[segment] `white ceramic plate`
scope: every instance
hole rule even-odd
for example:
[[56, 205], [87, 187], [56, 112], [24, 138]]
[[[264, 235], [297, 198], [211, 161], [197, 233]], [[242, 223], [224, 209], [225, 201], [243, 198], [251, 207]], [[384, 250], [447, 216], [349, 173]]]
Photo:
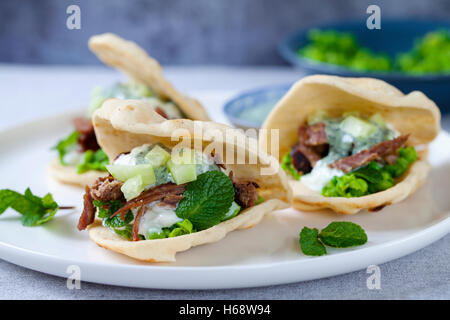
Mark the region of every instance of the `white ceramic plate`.
[[[198, 289], [231, 288], [269, 285], [315, 279], [363, 269], [372, 264], [379, 264], [411, 253], [439, 239], [450, 231], [450, 136], [444, 132], [432, 143], [429, 157], [433, 168], [427, 183], [409, 199], [375, 213], [364, 212], [353, 216], [343, 216], [328, 212], [303, 213], [290, 209], [272, 213], [253, 229], [231, 232], [221, 242], [197, 247], [177, 255], [177, 262], [165, 264], [145, 264], [99, 247], [88, 239], [87, 232], [77, 232], [76, 225], [81, 209], [82, 190], [57, 183], [46, 176], [46, 164], [55, 156], [50, 150], [57, 140], [70, 132], [72, 113], [20, 126], [0, 133], [0, 189], [7, 188], [22, 191], [28, 186], [39, 196], [51, 191], [59, 205], [76, 205], [77, 209], [70, 212], [59, 212], [51, 222], [39, 227], [23, 227], [20, 222], [20, 215], [9, 209], [0, 218], [0, 258], [28, 268], [59, 276], [68, 277], [67, 268], [71, 265], [80, 266], [81, 280], [107, 284], [152, 288]], [[329, 254], [321, 257], [307, 257], [301, 253], [298, 242], [298, 234], [303, 226], [322, 228], [332, 221], [352, 221], [359, 224], [366, 230], [369, 240], [366, 245], [350, 249], [328, 249]]]

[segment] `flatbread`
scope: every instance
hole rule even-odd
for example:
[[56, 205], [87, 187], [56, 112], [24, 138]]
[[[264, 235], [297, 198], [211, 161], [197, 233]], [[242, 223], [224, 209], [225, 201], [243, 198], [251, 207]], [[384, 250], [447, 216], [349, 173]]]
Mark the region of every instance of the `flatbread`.
[[[264, 153], [257, 150], [257, 141], [243, 134], [240, 130], [216, 123], [181, 119], [171, 120], [166, 120], [148, 106], [145, 101], [108, 99], [94, 114], [93, 118], [94, 126], [99, 144], [108, 156], [113, 159], [122, 152], [127, 152], [136, 147], [145, 144], [161, 143], [168, 147], [174, 147], [181, 141], [187, 143], [185, 146], [210, 152], [211, 142], [216, 142], [215, 155], [226, 163], [226, 167], [233, 171], [234, 177], [247, 179], [255, 182], [259, 185], [258, 194], [264, 198], [264, 202], [243, 211], [236, 217], [206, 230], [192, 234], [171, 238], [155, 240], [127, 241], [117, 236], [110, 230], [97, 223], [88, 227], [90, 238], [100, 246], [126, 255], [139, 260], [156, 262], [161, 261], [174, 261], [176, 252], [184, 251], [193, 246], [214, 242], [223, 238], [228, 232], [238, 229], [248, 228], [260, 222], [266, 213], [289, 206], [293, 196], [285, 174], [280, 168], [276, 159]], [[226, 160], [228, 155], [235, 163], [241, 154], [247, 161], [256, 158], [255, 164], [231, 164]], [[265, 171], [268, 175], [263, 175], [261, 170]], [[250, 146], [256, 146], [255, 150]]]
[[206, 111], [198, 101], [179, 92], [175, 89], [169, 81], [164, 77], [162, 69], [159, 63], [151, 57], [140, 47], [134, 42], [126, 40], [112, 33], [106, 33], [104, 34], [92, 36], [89, 40], [89, 48], [101, 61], [110, 66], [117, 68], [129, 76], [133, 80], [151, 87], [160, 97], [169, 99], [176, 103], [187, 118], [194, 120], [210, 120]]
[[50, 176], [55, 179], [62, 183], [69, 184], [80, 187], [84, 187], [92, 184], [100, 177], [104, 177], [109, 175], [108, 173], [100, 171], [93, 170], [80, 174], [77, 173], [77, 167], [69, 165], [64, 167], [59, 161], [59, 159], [55, 158], [48, 164], [47, 171]]
[[[135, 43], [121, 38], [114, 34], [110, 33], [92, 36], [89, 41], [89, 47], [98, 57], [102, 61], [106, 64], [119, 69], [125, 73], [133, 80], [150, 86], [160, 97], [174, 101], [188, 119], [199, 120], [209, 120], [209, 116], [204, 108], [197, 100], [190, 97], [179, 92], [165, 79], [160, 64]], [[90, 171], [83, 174], [77, 174], [75, 166], [63, 166], [56, 161], [52, 161], [48, 167], [48, 172], [52, 177], [60, 182], [83, 187], [90, 184], [100, 176], [104, 176], [104, 172], [94, 171]]]
[[294, 84], [288, 92], [277, 104], [268, 116], [261, 129], [268, 129], [267, 134], [260, 135], [260, 145], [265, 151], [271, 144], [270, 129], [279, 129], [279, 153], [272, 155], [278, 158], [290, 151], [291, 147], [298, 142], [298, 127], [306, 122], [308, 115], [319, 109], [325, 110], [332, 116], [338, 116], [347, 111], [358, 111], [362, 114], [380, 113], [387, 124], [391, 125], [402, 134], [410, 134], [408, 145], [416, 146], [420, 150], [418, 159], [406, 174], [405, 178], [390, 189], [363, 197], [355, 198], [324, 197], [308, 188], [301, 182], [289, 177], [290, 185], [293, 190], [294, 198], [293, 204], [296, 209], [309, 211], [329, 208], [339, 213], [352, 214], [364, 209], [375, 210], [404, 199], [415, 191], [424, 181], [429, 171], [429, 166], [426, 161], [427, 145], [436, 137], [440, 130], [440, 112], [437, 106], [421, 92], [415, 91], [405, 95], [397, 89], [383, 81], [369, 78], [347, 78], [323, 75], [316, 75], [306, 77]]

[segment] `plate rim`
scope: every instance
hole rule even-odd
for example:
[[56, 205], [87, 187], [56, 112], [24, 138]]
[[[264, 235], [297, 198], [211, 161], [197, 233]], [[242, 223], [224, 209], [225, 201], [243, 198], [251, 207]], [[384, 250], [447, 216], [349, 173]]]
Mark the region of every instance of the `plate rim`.
[[[67, 278], [66, 268], [70, 265], [78, 265], [81, 269], [85, 268], [87, 275], [82, 277], [82, 281], [120, 286], [160, 289], [222, 289], [256, 287], [284, 284], [317, 279], [343, 274], [363, 269], [370, 265], [384, 263], [404, 256], [419, 250], [443, 237], [450, 232], [450, 212], [443, 212], [443, 217], [429, 226], [404, 237], [367, 247], [320, 257], [308, 257], [304, 259], [257, 264], [222, 266], [176, 266], [117, 264], [93, 262], [81, 262], [74, 259], [61, 258], [57, 256], [17, 247], [0, 239], [0, 258], [11, 263], [30, 269], [52, 275]], [[80, 114], [79, 110], [59, 114], [21, 123], [0, 131], [0, 137], [43, 122], [67, 119], [74, 114]], [[138, 282], [127, 277], [121, 277], [125, 268], [142, 276], [152, 272], [155, 276], [142, 278], [146, 281]], [[218, 272], [228, 271], [234, 277], [217, 277]], [[443, 129], [440, 133], [450, 140], [450, 134]], [[333, 264], [333, 269], [323, 270], [329, 263]], [[313, 271], [308, 274], [302, 274], [302, 269]], [[350, 259], [354, 259], [354, 263], [349, 265], [345, 262]], [[207, 279], [207, 281], [199, 281], [199, 279]], [[380, 255], [379, 250], [385, 251]]]

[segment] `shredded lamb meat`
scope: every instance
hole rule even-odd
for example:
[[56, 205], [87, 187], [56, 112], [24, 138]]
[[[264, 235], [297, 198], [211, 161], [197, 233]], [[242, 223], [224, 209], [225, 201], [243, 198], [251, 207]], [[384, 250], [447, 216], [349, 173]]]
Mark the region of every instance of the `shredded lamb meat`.
[[84, 230], [88, 227], [87, 226], [93, 223], [95, 218], [95, 210], [92, 201], [93, 201], [90, 188], [86, 185], [85, 194], [83, 198], [84, 200], [84, 208], [79, 220], [78, 225], [78, 230]]
[[74, 124], [76, 129], [79, 133], [78, 142], [83, 152], [89, 150], [96, 151], [101, 148], [98, 144], [95, 133], [93, 125], [90, 119], [80, 117], [75, 119], [74, 120]]
[[372, 161], [383, 160], [389, 163], [390, 162], [395, 161], [394, 158], [396, 156], [397, 150], [405, 144], [410, 134], [400, 136], [391, 140], [385, 141], [377, 144], [368, 149], [362, 151], [354, 155], [343, 158], [336, 161], [330, 165], [330, 167], [337, 168], [345, 172], [351, 171], [368, 163]]
[[156, 107], [155, 110], [157, 113], [166, 119], [168, 119], [168, 117], [164, 110], [159, 107]]
[[140, 207], [155, 201], [161, 200], [172, 195], [181, 195], [185, 192], [186, 184], [178, 185], [171, 183], [165, 183], [157, 186], [151, 189], [147, 190], [142, 193], [137, 197], [125, 203], [126, 204], [110, 216], [111, 218], [119, 214], [121, 215], [121, 219], [124, 220], [125, 218], [125, 213], [134, 208]]
[[132, 229], [132, 240], [134, 241], [138, 241], [140, 240], [139, 233], [138, 234], [139, 229], [140, 221], [145, 212], [147, 208], [146, 204], [145, 206], [144, 204], [138, 211], [135, 217]]

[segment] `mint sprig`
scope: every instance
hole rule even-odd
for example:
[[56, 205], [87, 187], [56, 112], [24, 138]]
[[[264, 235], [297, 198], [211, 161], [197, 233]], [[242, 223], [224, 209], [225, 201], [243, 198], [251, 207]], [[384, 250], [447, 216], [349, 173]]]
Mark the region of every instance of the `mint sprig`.
[[305, 227], [301, 230], [299, 241], [302, 251], [305, 255], [318, 256], [326, 254], [326, 249], [325, 245], [336, 248], [344, 248], [362, 245], [366, 243], [368, 239], [367, 235], [362, 227], [352, 222], [341, 221], [331, 223], [319, 233], [317, 228], [312, 229]]
[[198, 230], [203, 230], [211, 227], [221, 222], [225, 216], [233, 202], [235, 193], [231, 179], [225, 174], [219, 171], [209, 171], [198, 176], [197, 180], [193, 181], [188, 184], [181, 200], [175, 212], [178, 217], [182, 219], [187, 219], [192, 223], [194, 228]]
[[58, 204], [53, 199], [52, 195], [48, 193], [43, 197], [41, 198], [32, 194], [31, 190], [28, 187], [23, 195], [10, 189], [4, 189], [0, 190], [0, 215], [10, 207], [22, 215], [22, 225], [27, 226], [35, 226], [40, 225], [51, 220], [59, 208]]

